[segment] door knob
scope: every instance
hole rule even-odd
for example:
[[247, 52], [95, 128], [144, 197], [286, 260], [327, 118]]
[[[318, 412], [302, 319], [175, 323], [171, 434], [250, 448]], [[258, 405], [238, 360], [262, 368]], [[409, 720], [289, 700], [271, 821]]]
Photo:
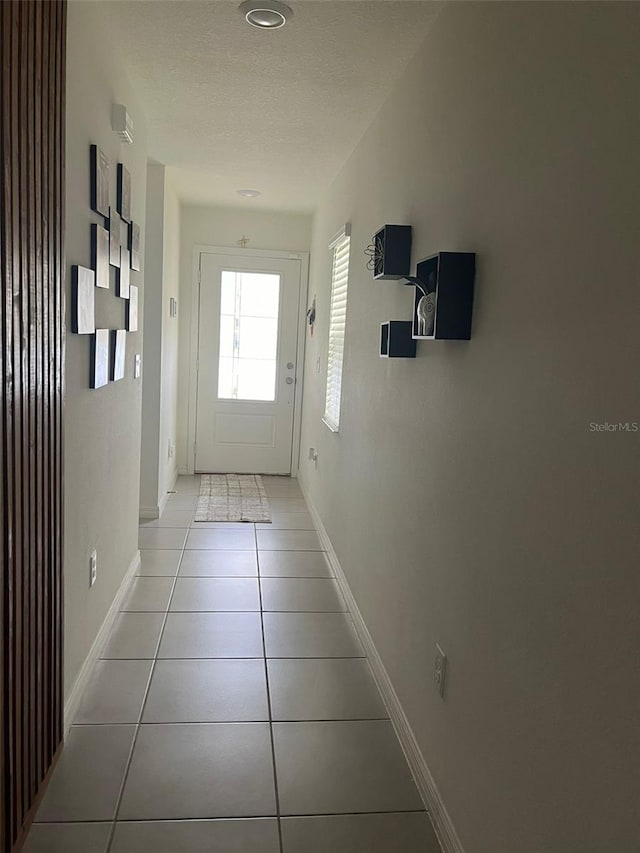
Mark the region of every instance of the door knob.
[[287, 369], [291, 370], [294, 368], [294, 364], [292, 362], [288, 362], [286, 366], [287, 366]]
[[285, 381], [286, 383], [286, 384], [290, 385], [294, 383], [294, 379], [291, 377], [287, 377]]

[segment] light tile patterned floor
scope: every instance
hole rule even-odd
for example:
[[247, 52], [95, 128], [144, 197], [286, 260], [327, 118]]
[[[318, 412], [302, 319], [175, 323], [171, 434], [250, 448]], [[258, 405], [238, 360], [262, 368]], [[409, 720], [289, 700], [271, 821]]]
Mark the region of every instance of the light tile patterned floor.
[[361, 645], [296, 481], [264, 477], [272, 505], [274, 525], [194, 523], [199, 477], [180, 478], [161, 519], [140, 522], [141, 568], [123, 603], [24, 849], [25, 853], [419, 853], [439, 853], [439, 848], [374, 681]]

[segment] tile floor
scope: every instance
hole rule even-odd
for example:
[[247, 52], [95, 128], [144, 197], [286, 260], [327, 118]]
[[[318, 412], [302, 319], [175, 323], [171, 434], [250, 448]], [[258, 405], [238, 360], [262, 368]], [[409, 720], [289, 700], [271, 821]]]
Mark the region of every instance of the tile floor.
[[181, 477], [160, 519], [140, 523], [141, 565], [106, 644], [25, 847], [25, 853], [353, 853], [439, 853], [439, 849], [350, 618], [295, 479], [264, 478], [273, 511], [273, 525], [193, 523], [200, 478]]

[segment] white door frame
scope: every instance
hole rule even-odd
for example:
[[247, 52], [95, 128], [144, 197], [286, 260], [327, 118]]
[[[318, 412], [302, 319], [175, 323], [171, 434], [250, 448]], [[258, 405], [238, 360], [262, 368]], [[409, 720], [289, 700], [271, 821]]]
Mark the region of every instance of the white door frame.
[[198, 244], [194, 246], [192, 257], [191, 321], [189, 347], [189, 393], [187, 435], [187, 474], [195, 474], [196, 417], [197, 397], [197, 362], [199, 331], [200, 281], [200, 254], [215, 254], [243, 256], [254, 258], [289, 259], [301, 261], [296, 368], [296, 380], [294, 398], [294, 412], [291, 461], [291, 477], [297, 477], [300, 453], [305, 346], [306, 340], [306, 315], [308, 298], [309, 252], [292, 252], [271, 250], [243, 249], [237, 246], [233, 247], [211, 246]]

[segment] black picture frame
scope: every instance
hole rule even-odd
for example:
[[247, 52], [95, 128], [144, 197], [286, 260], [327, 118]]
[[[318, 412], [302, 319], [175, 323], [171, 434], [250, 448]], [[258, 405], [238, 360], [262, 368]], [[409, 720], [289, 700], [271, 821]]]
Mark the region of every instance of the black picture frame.
[[111, 377], [114, 382], [123, 379], [125, 375], [126, 351], [126, 331], [122, 329], [112, 331], [111, 350], [111, 355], [112, 373]]
[[95, 272], [91, 269], [75, 264], [72, 268], [72, 312], [71, 323], [72, 331], [77, 334], [95, 334], [95, 309], [94, 305], [95, 293]]
[[109, 159], [97, 145], [90, 145], [90, 203], [91, 209], [105, 217], [109, 216], [109, 195], [110, 173], [110, 163]]
[[119, 269], [121, 261], [121, 219], [115, 208], [111, 207], [109, 211], [109, 264]]
[[130, 285], [129, 292], [129, 297], [127, 303], [127, 317], [126, 330], [129, 332], [134, 332], [138, 331], [138, 287], [134, 285]]
[[129, 225], [129, 241], [130, 261], [131, 269], [135, 271], [141, 271], [141, 233], [140, 226], [136, 223], [132, 221]]
[[130, 269], [129, 250], [125, 247], [121, 247], [120, 250], [121, 256], [121, 260], [117, 275], [118, 290], [117, 295], [121, 298], [128, 299], [130, 294]]
[[110, 249], [110, 236], [108, 231], [100, 225], [92, 222], [91, 229], [92, 251], [92, 265], [95, 272], [95, 286], [99, 288], [109, 289], [110, 285], [109, 263]]
[[90, 387], [94, 389], [108, 385], [109, 379], [110, 355], [110, 329], [96, 329], [92, 339], [91, 351], [90, 382]]
[[131, 178], [130, 174], [126, 168], [122, 163], [118, 163], [117, 170], [117, 210], [123, 220], [128, 223], [132, 222], [131, 211]]

